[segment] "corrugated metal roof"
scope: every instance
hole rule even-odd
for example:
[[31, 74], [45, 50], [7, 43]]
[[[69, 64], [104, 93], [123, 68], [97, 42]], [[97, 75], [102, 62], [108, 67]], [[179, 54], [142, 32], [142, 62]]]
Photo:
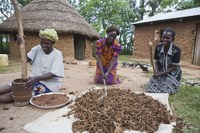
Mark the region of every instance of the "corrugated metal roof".
[[200, 16], [200, 7], [196, 7], [198, 8], [194, 8], [183, 10], [177, 11], [166, 13], [160, 13], [154, 16], [147, 19], [143, 20], [133, 23], [133, 25], [142, 24], [151, 22], [162, 21], [173, 19], [184, 18], [189, 17]]

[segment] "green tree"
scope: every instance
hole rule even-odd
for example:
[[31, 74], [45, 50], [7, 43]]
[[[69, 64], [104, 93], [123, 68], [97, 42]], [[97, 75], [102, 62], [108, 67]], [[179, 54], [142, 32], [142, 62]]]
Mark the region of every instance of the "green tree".
[[18, 2], [20, 5], [20, 7], [23, 7], [32, 1], [33, 0], [18, 0]]
[[11, 17], [9, 16], [15, 12], [13, 12], [14, 10], [10, 0], [0, 0], [0, 22], [2, 22], [8, 18], [9, 17]]
[[117, 26], [120, 30], [120, 36], [118, 37], [119, 41], [123, 47], [124, 49], [124, 53], [133, 53], [131, 52], [133, 45], [133, 27], [131, 23], [135, 21], [137, 19], [134, 10], [130, 7], [131, 0], [84, 0], [80, 0], [76, 3], [75, 7], [79, 12], [86, 20], [89, 23], [100, 33], [101, 37], [105, 37], [106, 34], [105, 31], [109, 26], [113, 25]]
[[143, 19], [146, 11], [145, 6], [145, 0], [140, 0], [139, 5], [136, 4], [136, 0], [130, 0], [130, 6], [131, 8], [134, 12], [136, 16], [136, 20], [138, 21]]
[[150, 17], [151, 16], [153, 16], [158, 13], [163, 12], [170, 12], [175, 9], [176, 9], [177, 5], [180, 3], [179, 0], [147, 0], [145, 5], [147, 6], [146, 14]]
[[200, 7], [200, 0], [183, 0], [179, 3], [178, 4], [177, 9], [179, 10], [192, 8], [196, 7]]
[[157, 13], [158, 12], [160, 4], [162, 0], [148, 0], [146, 3], [146, 5], [150, 8], [146, 11], [148, 12], [148, 16], [154, 16], [156, 12]]
[[[11, 1], [12, 0], [0, 0], [0, 22], [2, 22], [12, 15], [14, 13], [14, 9], [12, 4]], [[19, 7], [22, 7], [26, 5], [32, 1], [33, 0], [18, 0], [19, 3]]]

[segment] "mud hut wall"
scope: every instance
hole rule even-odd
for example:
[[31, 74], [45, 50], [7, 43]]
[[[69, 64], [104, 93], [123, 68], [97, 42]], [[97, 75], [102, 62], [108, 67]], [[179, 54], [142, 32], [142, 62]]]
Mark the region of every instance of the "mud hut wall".
[[[34, 33], [28, 33], [28, 35], [25, 31], [25, 44], [26, 52], [29, 52], [31, 49], [33, 47], [40, 43], [40, 37], [39, 39], [38, 34]], [[16, 34], [11, 34], [10, 50], [10, 56], [13, 57], [20, 57], [20, 46], [16, 44]]]
[[85, 50], [85, 58], [88, 59], [93, 59], [93, 53], [92, 48], [92, 44], [91, 40], [86, 38], [85, 41], [85, 47], [86, 45]]
[[13, 57], [20, 57], [20, 49], [19, 44], [18, 46], [15, 42], [16, 39], [15, 34], [11, 34], [10, 37], [11, 41], [10, 39], [9, 49], [10, 47], [10, 56]]
[[74, 38], [73, 34], [59, 34], [59, 40], [55, 45], [54, 47], [61, 51], [63, 55], [63, 58], [67, 58], [74, 59]]
[[150, 40], [151, 41], [154, 43], [154, 47], [152, 48], [155, 48], [156, 42], [154, 42], [154, 38], [155, 30], [162, 30], [168, 27], [174, 29], [176, 32], [176, 37], [174, 43], [181, 48], [182, 52], [181, 57], [182, 60], [192, 63], [193, 53], [193, 49], [195, 41], [196, 27], [196, 26], [198, 22], [199, 24], [200, 20], [191, 20], [189, 21], [176, 22], [172, 22], [157, 24], [150, 25], [136, 26], [135, 29], [135, 34], [134, 45], [133, 56], [137, 58], [149, 58], [149, 48], [148, 44]]
[[[63, 57], [72, 58], [74, 58], [74, 47], [73, 43], [74, 45], [73, 35], [71, 34], [66, 34], [64, 35], [59, 35], [59, 41], [55, 43], [54, 47], [61, 51], [63, 55]], [[28, 32], [30, 33], [25, 33], [26, 39], [25, 37], [26, 52], [29, 52], [31, 49], [33, 47], [40, 43], [40, 39], [38, 35], [38, 33], [34, 33]], [[15, 42], [16, 35], [12, 34], [11, 36], [10, 51], [10, 56], [13, 57], [20, 57], [20, 49], [19, 44], [18, 46]]]

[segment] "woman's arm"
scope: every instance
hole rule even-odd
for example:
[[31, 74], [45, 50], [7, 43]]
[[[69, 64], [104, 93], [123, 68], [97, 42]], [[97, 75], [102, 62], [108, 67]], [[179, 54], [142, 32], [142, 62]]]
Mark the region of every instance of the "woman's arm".
[[44, 75], [31, 77], [29, 78], [25, 85], [25, 88], [29, 88], [33, 86], [36, 82], [38, 82], [42, 80], [46, 80], [56, 76], [55, 74], [54, 76], [54, 74], [50, 72], [45, 74]]
[[97, 54], [96, 57], [97, 61], [99, 65], [99, 67], [101, 71], [102, 75], [104, 75], [102, 63], [102, 61], [100, 57], [101, 56]]
[[110, 63], [110, 65], [108, 71], [105, 73], [109, 74], [112, 69], [114, 65], [117, 61], [117, 60], [118, 59], [113, 57]]
[[27, 62], [31, 62], [31, 60], [27, 55]]
[[[165, 71], [161, 72], [157, 71], [158, 69], [156, 71], [156, 75], [155, 73], [154, 77], [158, 77], [161, 76], [166, 75], [175, 70], [178, 66], [176, 65], [171, 65], [173, 66], [169, 68]], [[156, 70], [156, 67], [155, 68]]]
[[174, 65], [171, 66], [173, 67], [171, 67], [165, 71], [159, 73], [159, 76], [162, 76], [167, 74], [175, 70], [178, 66]]
[[159, 73], [160, 64], [159, 61], [155, 61], [155, 74]]
[[118, 59], [113, 57], [110, 63], [110, 65], [108, 71], [103, 75], [105, 80], [106, 78], [107, 80], [107, 77], [112, 69], [114, 65], [117, 61], [117, 60]]

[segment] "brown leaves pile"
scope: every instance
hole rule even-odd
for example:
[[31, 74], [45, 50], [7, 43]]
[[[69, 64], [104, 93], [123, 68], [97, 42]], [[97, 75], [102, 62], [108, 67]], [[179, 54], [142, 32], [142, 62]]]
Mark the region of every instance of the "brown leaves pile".
[[143, 93], [137, 94], [129, 90], [121, 89], [108, 89], [108, 95], [104, 99], [103, 103], [98, 101], [98, 98], [104, 94], [104, 90], [91, 90], [75, 100], [75, 104], [71, 105], [71, 111], [67, 114], [69, 115], [73, 114], [75, 118], [81, 119], [73, 123], [72, 127], [74, 132], [80, 132], [87, 131], [91, 133], [123, 133], [124, 130], [130, 130], [145, 131], [149, 133], [154, 133], [158, 128], [161, 123], [168, 124], [170, 123], [170, 119], [171, 117], [165, 106], [158, 101], [149, 96], [148, 96]]

